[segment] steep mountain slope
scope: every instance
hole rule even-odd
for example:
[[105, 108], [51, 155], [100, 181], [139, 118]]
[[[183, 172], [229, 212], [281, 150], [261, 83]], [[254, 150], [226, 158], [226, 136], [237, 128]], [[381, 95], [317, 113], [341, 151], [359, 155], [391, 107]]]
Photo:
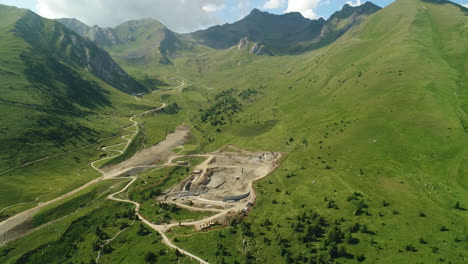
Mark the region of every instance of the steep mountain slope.
[[146, 91], [148, 90], [133, 79], [103, 50], [90, 41], [79, 37], [79, 36], [60, 24], [53, 21], [44, 20], [32, 12], [27, 12], [16, 23], [15, 33], [37, 49], [47, 53], [56, 55], [57, 57], [64, 58], [70, 63], [72, 63], [87, 70], [110, 85], [124, 92], [135, 93]]
[[66, 18], [57, 20], [69, 28], [106, 48], [116, 59], [124, 64], [135, 65], [146, 65], [155, 63], [170, 64], [173, 57], [186, 51], [197, 51], [196, 44], [187, 40], [182, 36], [173, 32], [156, 20], [152, 19], [144, 19], [128, 21], [114, 28], [102, 28], [98, 26], [89, 27], [75, 19], [70, 19]]
[[[1, 5], [0, 10], [2, 24], [1, 29], [1, 47], [0, 52], [2, 59], [0, 64], [1, 84], [0, 106], [3, 113], [10, 113], [1, 117], [2, 151], [0, 164], [1, 170], [11, 167], [74, 145], [80, 145], [96, 139], [99, 134], [100, 125], [88, 121], [100, 109], [109, 109], [132, 98], [123, 93], [138, 93], [148, 91], [145, 87], [131, 77], [103, 50], [90, 41], [69, 30], [60, 23], [42, 18], [30, 11]], [[117, 127], [109, 126], [109, 130]]]
[[350, 28], [360, 23], [364, 18], [373, 13], [377, 12], [381, 8], [367, 1], [364, 5], [356, 7], [345, 5], [342, 10], [337, 12], [326, 21], [321, 18], [318, 20], [312, 20], [305, 18], [299, 13], [290, 13], [282, 15], [275, 15], [255, 9], [245, 18], [232, 24], [226, 24], [222, 26], [215, 26], [205, 30], [201, 30], [190, 34], [191, 37], [200, 43], [216, 49], [225, 49], [233, 46], [237, 44], [241, 38], [246, 37], [256, 42], [260, 42], [276, 53], [280, 54], [289, 53], [301, 52], [329, 44], [331, 43]]

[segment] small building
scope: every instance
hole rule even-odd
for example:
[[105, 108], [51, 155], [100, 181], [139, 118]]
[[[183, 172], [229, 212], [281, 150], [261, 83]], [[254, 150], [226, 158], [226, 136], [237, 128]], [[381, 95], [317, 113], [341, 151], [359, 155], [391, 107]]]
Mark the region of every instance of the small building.
[[194, 169], [193, 174], [201, 174], [202, 172], [202, 170], [195, 170]]
[[215, 223], [217, 222], [212, 221], [211, 222], [205, 223], [198, 226], [198, 229], [201, 230], [207, 229], [217, 224]]

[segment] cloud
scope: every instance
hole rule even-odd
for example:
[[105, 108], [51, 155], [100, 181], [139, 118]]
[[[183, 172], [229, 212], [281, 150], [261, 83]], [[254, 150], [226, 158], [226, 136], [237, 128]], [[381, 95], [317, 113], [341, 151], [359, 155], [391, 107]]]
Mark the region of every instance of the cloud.
[[320, 0], [289, 0], [288, 2], [288, 6], [285, 12], [285, 13], [292, 12], [299, 12], [305, 17], [312, 19], [317, 19], [319, 16], [315, 13], [314, 9], [319, 5]]
[[467, 8], [468, 8], [468, 3], [467, 4], [463, 4], [461, 5]]
[[264, 4], [263, 8], [266, 9], [276, 9], [281, 7], [285, 2], [285, 0], [269, 0]]
[[189, 32], [200, 28], [217, 24], [221, 22], [214, 12], [223, 9], [225, 0], [121, 0], [117, 1], [113, 0], [37, 0], [37, 10], [40, 15], [49, 18], [56, 18], [71, 17], [76, 18], [90, 25], [110, 26], [112, 27], [129, 20], [145, 18], [153, 18], [158, 20], [173, 30], [180, 32]]
[[215, 12], [221, 10], [225, 8], [225, 5], [223, 4], [218, 4], [220, 5], [214, 4], [207, 4], [203, 6], [202, 9], [207, 12]]
[[353, 7], [362, 5], [362, 4], [361, 0], [356, 0], [356, 3], [353, 3], [352, 1], [348, 1], [345, 3], [349, 5], [352, 6], [353, 6]]

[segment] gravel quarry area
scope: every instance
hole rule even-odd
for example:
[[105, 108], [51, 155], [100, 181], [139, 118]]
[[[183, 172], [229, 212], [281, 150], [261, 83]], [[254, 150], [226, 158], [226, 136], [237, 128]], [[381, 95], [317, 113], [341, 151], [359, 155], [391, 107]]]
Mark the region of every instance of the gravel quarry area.
[[279, 152], [251, 152], [233, 147], [229, 146], [221, 150], [201, 156], [208, 157], [205, 161], [194, 169], [190, 176], [157, 198], [160, 202], [168, 202], [185, 205], [197, 208], [212, 209], [233, 209], [239, 207], [244, 207], [247, 202], [253, 203], [255, 198], [253, 187], [253, 182], [266, 176], [278, 166], [278, 161], [281, 156]]
[[180, 160], [185, 158], [202, 157], [207, 158], [204, 162], [194, 168], [189, 176], [155, 199], [160, 202], [176, 204], [180, 208], [192, 211], [206, 211], [215, 212], [215, 215], [194, 221], [182, 221], [159, 225], [146, 219], [140, 212], [140, 204], [134, 201], [114, 197], [125, 191], [136, 181], [137, 176], [127, 177], [133, 179], [121, 190], [108, 196], [109, 199], [119, 202], [135, 204], [135, 212], [139, 219], [162, 236], [164, 244], [201, 263], [209, 263], [201, 258], [175, 245], [166, 235], [174, 226], [193, 226], [195, 230], [203, 230], [218, 224], [225, 225], [232, 219], [248, 211], [254, 204], [256, 197], [253, 183], [266, 176], [278, 167], [281, 153], [275, 152], [250, 152], [232, 146], [228, 146], [214, 153], [182, 156], [174, 155], [168, 157], [166, 163], [161, 166], [188, 165], [188, 161]]
[[158, 161], [163, 160], [174, 154], [173, 149], [182, 145], [190, 139], [190, 129], [186, 126], [178, 126], [174, 132], [168, 135], [165, 140], [154, 146], [140, 151], [138, 152], [129, 159], [118, 164], [105, 168], [100, 169], [104, 172], [104, 178], [112, 178], [126, 176], [134, 176], [145, 169], [155, 165]]

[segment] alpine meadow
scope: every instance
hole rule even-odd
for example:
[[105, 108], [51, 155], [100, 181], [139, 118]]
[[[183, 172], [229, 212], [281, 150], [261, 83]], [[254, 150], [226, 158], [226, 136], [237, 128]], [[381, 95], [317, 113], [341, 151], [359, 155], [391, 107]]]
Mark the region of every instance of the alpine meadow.
[[[445, 0], [396, 0], [382, 8], [372, 2], [347, 3], [327, 18], [310, 19], [300, 12], [272, 13], [255, 8], [239, 21], [178, 34], [155, 18], [133, 19], [114, 26], [87, 25], [76, 18], [47, 19], [30, 10], [0, 4], [0, 263], [274, 263], [466, 263], [468, 259], [468, 7]], [[154, 0], [154, 8], [162, 8], [164, 0]]]

